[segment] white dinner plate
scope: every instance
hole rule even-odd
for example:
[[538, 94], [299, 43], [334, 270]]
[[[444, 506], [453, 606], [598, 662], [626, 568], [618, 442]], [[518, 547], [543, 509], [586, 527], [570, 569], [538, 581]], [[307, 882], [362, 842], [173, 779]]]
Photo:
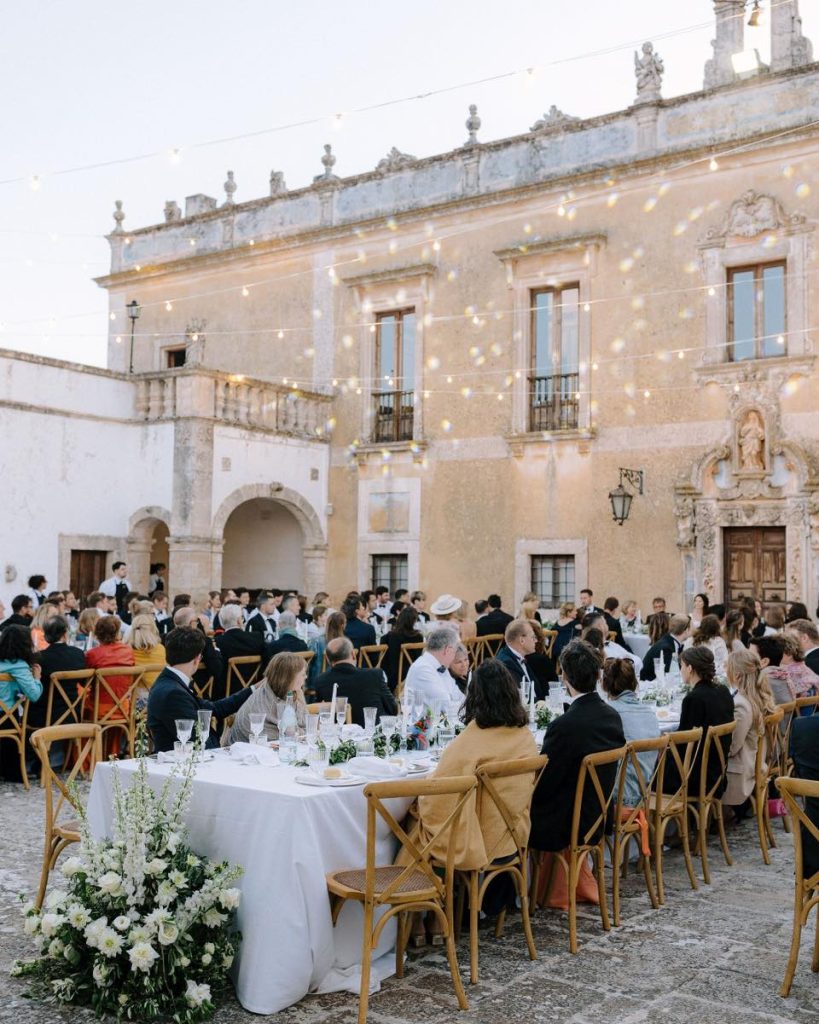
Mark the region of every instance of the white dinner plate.
[[295, 781], [304, 785], [322, 787], [343, 787], [356, 786], [366, 784], [369, 780], [362, 777], [349, 775], [339, 778], [329, 779], [307, 772], [303, 772], [295, 776]]
[[419, 761], [417, 762], [410, 762], [407, 766], [408, 773], [413, 774], [421, 774], [430, 771], [434, 766], [430, 761]]

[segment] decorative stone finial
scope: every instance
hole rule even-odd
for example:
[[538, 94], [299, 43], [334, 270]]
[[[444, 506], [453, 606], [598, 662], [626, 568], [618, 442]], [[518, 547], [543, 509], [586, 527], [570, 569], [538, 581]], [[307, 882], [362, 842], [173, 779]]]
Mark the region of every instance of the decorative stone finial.
[[314, 183], [327, 182], [334, 182], [339, 180], [337, 176], [333, 174], [333, 168], [336, 162], [336, 158], [332, 151], [332, 144], [324, 144], [324, 154], [321, 158], [321, 162], [325, 169], [323, 174], [314, 178]]
[[271, 170], [269, 181], [269, 193], [271, 197], [275, 197], [283, 195], [287, 193], [287, 188], [283, 172], [281, 171]]
[[464, 146], [473, 146], [478, 144], [477, 133], [481, 126], [481, 120], [477, 113], [477, 105], [473, 104], [469, 106], [469, 117], [465, 123], [469, 136]]
[[119, 234], [123, 233], [123, 228], [122, 223], [125, 218], [125, 214], [123, 210], [123, 200], [115, 200], [115, 209], [113, 213], [113, 218], [115, 222], [114, 234]]
[[637, 81], [637, 102], [657, 102], [661, 97], [662, 77], [664, 73], [664, 65], [659, 55], [654, 52], [653, 43], [646, 41], [642, 46], [642, 56], [635, 51], [634, 56], [635, 73]]
[[579, 122], [580, 118], [566, 114], [553, 104], [550, 107], [548, 112], [544, 113], [542, 118], [537, 120], [530, 128], [530, 132], [536, 132], [559, 128], [571, 123]]
[[227, 178], [223, 185], [226, 196], [224, 206], [230, 206], [234, 205], [234, 195], [237, 189], [237, 185], [234, 179], [234, 172], [231, 170], [227, 170]]
[[181, 210], [177, 202], [172, 200], [165, 203], [164, 210], [164, 215], [166, 223], [172, 223], [181, 220], [182, 215]]

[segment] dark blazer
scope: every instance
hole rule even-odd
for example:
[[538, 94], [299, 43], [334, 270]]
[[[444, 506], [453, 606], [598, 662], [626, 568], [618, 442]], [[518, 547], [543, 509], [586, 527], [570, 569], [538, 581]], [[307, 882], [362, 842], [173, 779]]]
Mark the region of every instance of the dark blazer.
[[[799, 778], [815, 781], [819, 781], [819, 715], [794, 719], [791, 734], [791, 753], [794, 763], [794, 774]], [[803, 864], [804, 876], [808, 877], [819, 869], [819, 843], [802, 827], [803, 851]], [[819, 798], [810, 798], [805, 801], [805, 810], [808, 817], [814, 824], [819, 825]]]
[[[536, 850], [559, 851], [569, 846], [575, 791], [582, 761], [586, 755], [625, 746], [621, 715], [605, 703], [595, 691], [576, 698], [565, 713], [551, 722], [546, 732], [541, 753], [548, 755], [549, 760], [534, 792], [531, 809], [530, 845]], [[599, 814], [599, 802], [590, 788], [584, 795], [580, 821], [581, 834], [590, 828]], [[598, 772], [605, 794], [611, 793], [616, 781], [617, 765]]]
[[603, 615], [606, 621], [609, 631], [615, 632], [614, 642], [632, 653], [630, 648], [624, 638], [619, 620], [606, 611], [603, 611]]
[[30, 629], [33, 617], [26, 617], [13, 613], [0, 624], [0, 632], [13, 625], [20, 625]]
[[387, 676], [388, 683], [391, 690], [395, 692], [398, 682], [400, 651], [402, 644], [417, 643], [422, 643], [425, 637], [419, 632], [407, 633], [391, 631], [385, 635], [382, 642], [386, 644], [387, 648], [382, 664]]
[[[196, 719], [198, 709], [210, 709], [219, 720], [236, 713], [253, 692], [250, 687], [246, 687], [229, 697], [214, 701], [201, 700], [170, 668], [165, 668], [155, 681], [150, 691], [148, 701], [148, 725], [156, 752], [172, 750], [176, 739], [175, 719]], [[217, 737], [211, 732], [206, 745], [210, 747], [218, 745]]]
[[804, 662], [814, 673], [819, 674], [819, 647], [808, 653], [804, 659]]
[[[216, 700], [225, 696], [226, 690], [226, 684], [229, 660], [234, 657], [255, 656], [261, 656], [263, 669], [269, 659], [269, 649], [260, 633], [246, 631], [239, 627], [230, 629], [214, 638], [214, 643], [220, 654], [223, 666], [219, 676], [214, 678], [213, 696]], [[240, 666], [238, 670], [245, 680], [249, 679], [253, 671], [253, 667]]]
[[267, 633], [274, 635], [277, 633], [277, 624], [273, 615], [266, 617], [260, 613], [252, 616], [247, 622], [245, 626], [245, 631], [250, 632], [257, 633], [263, 637]]
[[352, 722], [363, 727], [364, 723], [363, 708], [376, 706], [379, 720], [382, 714], [393, 715], [397, 714], [397, 704], [380, 669], [359, 669], [348, 663], [339, 663], [318, 677], [315, 684], [318, 701], [330, 701], [334, 684], [338, 685], [337, 696], [347, 697], [351, 710]]
[[655, 659], [662, 657], [666, 674], [670, 669], [674, 655], [682, 648], [669, 633], [661, 637], [659, 641], [649, 648], [643, 661], [643, 665], [640, 674], [640, 679], [644, 681], [653, 681], [656, 677], [654, 663]]
[[[39, 660], [41, 671], [42, 694], [39, 700], [30, 704], [28, 715], [28, 726], [39, 728], [46, 724], [46, 714], [52, 673], [58, 672], [82, 670], [86, 668], [83, 651], [63, 643], [55, 643], [40, 651]], [[59, 693], [55, 693], [52, 708], [52, 721], [56, 721], [66, 710], [65, 702]], [[69, 681], [62, 685], [71, 700], [76, 699], [77, 683]], [[69, 719], [64, 724], [72, 724]]]
[[535, 695], [537, 700], [544, 699], [549, 695], [549, 683], [557, 678], [553, 659], [544, 654], [536, 652], [526, 656], [525, 660], [529, 673], [535, 684]]
[[285, 633], [278, 639], [268, 646], [268, 653], [271, 658], [277, 654], [283, 652], [305, 652], [310, 650], [309, 646], [297, 636], [291, 633]]
[[[509, 670], [518, 685], [523, 681], [524, 673], [520, 661], [512, 650], [504, 643], [500, 648], [496, 656], [496, 660], [503, 664]], [[528, 664], [527, 671], [531, 680], [532, 674], [528, 672]]]
[[495, 634], [503, 635], [508, 624], [513, 621], [513, 616], [505, 612], [501, 609], [494, 609], [478, 619], [476, 623], [477, 636], [483, 636]]
[[[683, 698], [679, 731], [703, 727], [703, 739], [698, 747], [689, 779], [688, 790], [692, 796], [698, 793], [705, 735], [708, 726], [725, 724], [734, 720], [734, 703], [730, 690], [722, 684], [711, 685], [699, 683]], [[679, 774], [673, 759], [669, 756], [666, 761], [663, 788], [666, 793], [673, 793], [679, 786]], [[707, 769], [707, 788], [711, 787], [720, 773], [720, 764], [717, 754], [711, 753]], [[729, 734], [721, 740], [727, 761], [732, 738]], [[721, 797], [728, 781], [724, 777], [715, 797]]]
[[376, 634], [373, 626], [358, 619], [349, 619], [345, 628], [345, 636], [350, 639], [356, 649], [358, 649], [362, 646], [372, 645], [376, 644]]

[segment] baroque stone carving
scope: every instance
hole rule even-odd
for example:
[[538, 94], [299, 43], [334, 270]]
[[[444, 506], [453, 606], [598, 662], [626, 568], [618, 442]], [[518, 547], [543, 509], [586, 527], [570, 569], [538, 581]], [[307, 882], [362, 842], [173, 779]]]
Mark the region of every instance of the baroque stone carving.
[[664, 65], [659, 55], [654, 52], [653, 44], [647, 41], [642, 44], [642, 56], [635, 51], [634, 56], [635, 74], [637, 82], [637, 102], [655, 102], [661, 98], [662, 77], [664, 73]]
[[537, 132], [561, 128], [569, 124], [579, 122], [580, 118], [566, 114], [553, 104], [546, 113], [531, 126], [530, 131]]
[[269, 195], [273, 198], [287, 194], [287, 188], [283, 171], [271, 170], [269, 180]]
[[765, 445], [765, 432], [762, 420], [758, 411], [752, 409], [747, 412], [739, 426], [737, 439], [739, 466], [742, 471], [757, 472], [764, 472], [766, 468]]
[[767, 231], [800, 229], [806, 222], [805, 216], [800, 214], [787, 214], [779, 200], [768, 194], [759, 193], [751, 188], [731, 205], [727, 218], [721, 228], [711, 228], [705, 235], [706, 242], [721, 241], [731, 237], [752, 238]]
[[388, 173], [404, 169], [415, 163], [417, 158], [409, 154], [401, 152], [394, 145], [390, 150], [386, 157], [382, 158], [376, 166], [376, 172], [383, 175]]
[[164, 217], [166, 223], [173, 223], [182, 220], [182, 212], [178, 204], [174, 199], [166, 202], [164, 206]]
[[318, 184], [327, 183], [334, 183], [339, 181], [339, 178], [332, 172], [337, 159], [333, 153], [331, 144], [324, 144], [324, 152], [321, 158], [321, 162], [324, 168], [323, 174], [319, 175], [314, 178], [314, 183]]

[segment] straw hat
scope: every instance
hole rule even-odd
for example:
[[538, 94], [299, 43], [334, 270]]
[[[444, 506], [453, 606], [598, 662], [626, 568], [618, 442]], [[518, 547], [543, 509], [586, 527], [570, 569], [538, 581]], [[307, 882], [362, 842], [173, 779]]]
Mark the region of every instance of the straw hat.
[[434, 615], [449, 615], [455, 613], [462, 606], [462, 601], [456, 596], [449, 594], [443, 594], [437, 598], [430, 608], [430, 612]]

